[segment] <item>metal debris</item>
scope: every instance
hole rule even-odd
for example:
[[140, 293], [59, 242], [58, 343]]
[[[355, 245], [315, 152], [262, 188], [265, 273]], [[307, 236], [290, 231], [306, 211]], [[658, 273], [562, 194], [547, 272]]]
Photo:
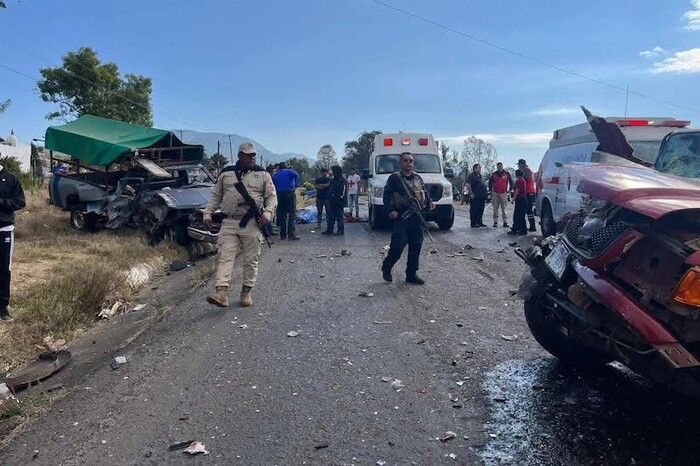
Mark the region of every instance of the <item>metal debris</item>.
[[204, 444], [200, 442], [193, 442], [188, 448], [184, 450], [184, 453], [187, 453], [191, 455], [195, 455], [199, 454], [208, 455], [210, 454], [210, 452], [206, 450], [206, 448]]
[[362, 291], [364, 292], [360, 292], [359, 295], [361, 297], [373, 297], [374, 295], [374, 293], [370, 292]]
[[375, 321], [372, 323], [380, 325], [388, 324], [392, 324], [394, 322], [390, 321]]
[[186, 441], [180, 442], [170, 445], [169, 447], [169, 451], [174, 451], [183, 449], [189, 446], [194, 443], [194, 440], [190, 440]]
[[485, 261], [485, 258], [482, 252], [480, 255], [481, 256], [470, 256], [471, 259], [478, 261]]
[[300, 332], [298, 331], [293, 330], [293, 331], [288, 332], [287, 335], [289, 337], [296, 337], [300, 335]]
[[518, 335], [517, 334], [509, 335], [502, 334], [501, 336], [502, 338], [503, 339], [507, 341], [514, 341], [518, 339]]
[[386, 376], [381, 378], [381, 381], [387, 383], [391, 381], [393, 379], [390, 377]]
[[398, 379], [394, 379], [390, 384], [390, 386], [396, 390], [400, 390], [405, 387], [402, 381]]
[[448, 431], [444, 433], [443, 437], [440, 438], [440, 441], [444, 443], [456, 438], [456, 433], [451, 431]]

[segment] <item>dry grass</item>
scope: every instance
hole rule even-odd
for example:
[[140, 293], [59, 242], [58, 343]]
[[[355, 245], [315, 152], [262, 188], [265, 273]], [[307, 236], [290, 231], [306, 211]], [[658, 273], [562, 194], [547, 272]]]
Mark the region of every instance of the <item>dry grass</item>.
[[16, 245], [13, 263], [11, 308], [15, 322], [0, 325], [0, 372], [7, 371], [35, 357], [40, 350], [36, 347], [48, 335], [70, 341], [87, 329], [95, 320], [105, 300], [117, 297], [128, 301], [136, 291], [126, 284], [126, 273], [131, 267], [145, 263], [158, 269], [171, 260], [185, 256], [184, 251], [169, 245], [150, 247], [141, 235], [134, 231], [83, 233], [73, 231], [70, 227], [68, 214], [47, 204], [45, 191], [27, 194], [27, 207], [18, 213], [16, 225]]

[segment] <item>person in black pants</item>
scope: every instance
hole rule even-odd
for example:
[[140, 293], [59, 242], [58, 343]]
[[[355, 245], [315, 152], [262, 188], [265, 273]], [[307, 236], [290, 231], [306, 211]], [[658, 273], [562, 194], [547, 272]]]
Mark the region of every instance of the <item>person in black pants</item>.
[[419, 269], [419, 260], [423, 239], [423, 228], [418, 214], [411, 211], [411, 206], [417, 202], [421, 209], [427, 207], [432, 210], [434, 205], [426, 189], [421, 177], [413, 171], [414, 161], [411, 153], [402, 153], [399, 160], [400, 172], [392, 174], [388, 179], [384, 189], [383, 202], [389, 212], [389, 218], [393, 223], [393, 232], [388, 253], [381, 266], [384, 281], [393, 281], [391, 270], [400, 258], [404, 249], [408, 244], [408, 254], [406, 270], [406, 282], [421, 285], [426, 282], [416, 274]]
[[483, 215], [486, 201], [488, 194], [488, 190], [486, 185], [483, 180], [481, 173], [481, 164], [474, 164], [472, 174], [471, 172], [467, 178], [467, 182], [466, 186], [468, 190], [470, 198], [470, 214], [471, 228], [486, 227], [483, 223]]
[[514, 197], [513, 202], [515, 206], [513, 217], [513, 228], [507, 233], [511, 235], [527, 235], [527, 231], [526, 218], [528, 206], [528, 201], [526, 191], [526, 182], [523, 175], [523, 171], [518, 168], [515, 172], [516, 179]]
[[4, 167], [0, 166], [0, 320], [7, 321], [13, 320], [8, 309], [10, 298], [10, 289], [12, 257], [14, 248], [14, 226], [15, 216], [14, 212], [25, 207], [25, 198], [21, 184], [13, 174], [7, 171]]
[[300, 178], [297, 172], [287, 166], [284, 161], [279, 164], [280, 169], [273, 177], [273, 182], [276, 188], [278, 200], [277, 215], [277, 224], [280, 230], [280, 239], [296, 240], [300, 239], [295, 232], [296, 196], [295, 190], [300, 186]]
[[327, 229], [321, 234], [328, 235], [333, 234], [334, 226], [337, 222], [337, 230], [336, 235], [344, 235], [344, 210], [347, 200], [347, 180], [343, 177], [341, 167], [335, 164], [331, 169], [333, 176], [330, 181], [328, 190], [327, 205]]
[[328, 194], [331, 179], [328, 175], [328, 169], [324, 167], [321, 171], [321, 176], [315, 179], [315, 187], [317, 191], [316, 197], [317, 217], [317, 227], [321, 227], [324, 208], [325, 207], [327, 218], [328, 216], [328, 208], [327, 204]]

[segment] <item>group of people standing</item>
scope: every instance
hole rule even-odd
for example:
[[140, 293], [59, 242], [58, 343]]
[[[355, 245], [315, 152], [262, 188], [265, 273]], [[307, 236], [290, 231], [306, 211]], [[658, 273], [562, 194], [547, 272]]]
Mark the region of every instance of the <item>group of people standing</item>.
[[328, 235], [332, 234], [339, 235], [344, 235], [344, 209], [347, 204], [350, 208], [350, 216], [359, 217], [359, 188], [360, 176], [354, 172], [347, 179], [343, 176], [341, 167], [337, 164], [331, 167], [332, 176], [329, 176], [329, 171], [325, 167], [321, 171], [321, 175], [315, 180], [317, 216], [317, 226], [321, 228], [324, 209], [326, 213], [327, 227], [321, 234]]
[[[509, 227], [506, 211], [506, 206], [511, 195], [511, 202], [515, 204], [512, 229], [507, 233], [515, 235], [526, 235], [528, 231], [536, 231], [533, 209], [536, 191], [534, 175], [524, 159], [519, 159], [518, 168], [515, 172], [515, 181], [500, 161], [497, 165], [497, 170], [490, 175], [487, 182], [481, 175], [481, 164], [474, 164], [465, 184], [466, 194], [469, 198], [470, 208], [470, 220], [472, 228], [487, 227], [483, 222], [483, 216], [489, 190], [493, 209], [493, 227], [498, 227], [499, 210], [502, 216], [502, 227]], [[529, 223], [529, 229], [526, 221], [526, 216]]]

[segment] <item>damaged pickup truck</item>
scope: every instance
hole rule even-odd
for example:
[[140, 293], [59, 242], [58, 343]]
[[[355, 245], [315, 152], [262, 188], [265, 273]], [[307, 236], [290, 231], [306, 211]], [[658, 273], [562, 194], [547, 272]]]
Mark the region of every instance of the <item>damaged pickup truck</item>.
[[71, 226], [77, 230], [94, 231], [100, 228], [117, 229], [125, 227], [138, 228], [147, 233], [150, 242], [154, 244], [166, 238], [184, 247], [196, 242], [216, 243], [220, 220], [215, 214], [213, 230], [207, 230], [203, 223], [203, 210], [211, 196], [214, 180], [210, 173], [200, 164], [203, 157], [203, 147], [199, 145], [184, 145], [172, 132], [140, 126], [93, 116], [86, 115], [68, 124], [48, 128], [46, 134], [46, 148], [51, 151], [52, 176], [49, 185], [49, 199], [51, 204], [70, 212]]

